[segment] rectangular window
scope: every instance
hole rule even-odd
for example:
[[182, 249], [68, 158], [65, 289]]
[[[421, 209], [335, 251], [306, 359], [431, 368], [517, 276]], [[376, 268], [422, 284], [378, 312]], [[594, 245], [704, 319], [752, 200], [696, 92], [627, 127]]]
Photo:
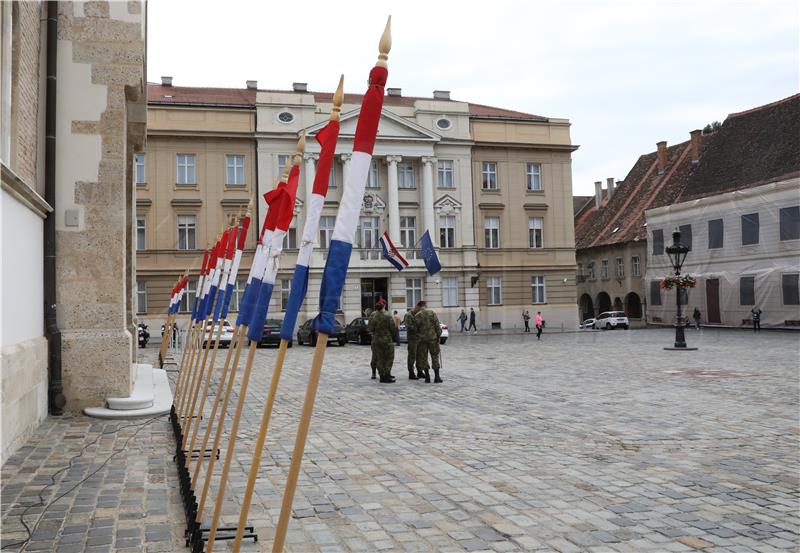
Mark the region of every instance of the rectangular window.
[[411, 163], [400, 163], [397, 165], [398, 177], [398, 188], [407, 189], [413, 189], [415, 185], [414, 182], [414, 178], [413, 167]]
[[439, 244], [441, 248], [456, 248], [455, 241], [455, 216], [439, 216], [439, 233], [440, 237]]
[[779, 213], [780, 217], [780, 241], [800, 239], [800, 206], [794, 206], [792, 207], [781, 208]]
[[357, 235], [357, 247], [364, 249], [375, 249], [379, 248], [379, 217], [365, 217], [361, 216], [359, 220]]
[[146, 250], [146, 218], [143, 216], [136, 216], [136, 250]]
[[680, 243], [685, 246], [691, 251], [692, 247], [692, 227], [690, 223], [686, 225], [680, 225], [678, 229], [681, 235], [680, 239]]
[[744, 276], [740, 278], [740, 305], [747, 306], [755, 305], [755, 276]]
[[650, 282], [650, 304], [655, 306], [656, 305], [662, 305], [660, 283], [657, 279]]
[[292, 220], [285, 236], [283, 240], [283, 249], [297, 249], [297, 238], [296, 217], [292, 219]]
[[542, 191], [541, 174], [541, 164], [537, 163], [527, 163], [526, 167], [526, 171], [527, 191]]
[[287, 307], [291, 289], [291, 279], [280, 279], [281, 287], [281, 311], [286, 311], [286, 307]]
[[722, 218], [708, 221], [708, 249], [718, 249], [723, 247], [724, 226]]
[[422, 278], [405, 278], [406, 290], [406, 305], [407, 309], [411, 309], [415, 307], [418, 302], [422, 299]]
[[532, 249], [536, 249], [543, 248], [543, 218], [539, 217], [529, 218], [529, 247]]
[[319, 241], [321, 249], [329, 249], [331, 239], [335, 224], [336, 216], [320, 216], [319, 233]]
[[226, 155], [226, 185], [245, 185], [244, 176], [244, 163], [245, 155]]
[[409, 249], [415, 247], [416, 243], [416, 217], [412, 216], [400, 216], [400, 243], [401, 247]]
[[502, 305], [502, 290], [501, 277], [495, 277], [487, 277], [488, 305]]
[[196, 184], [196, 154], [177, 154], [177, 184], [182, 185], [192, 185]]
[[484, 217], [485, 245], [486, 248], [495, 249], [500, 247], [500, 221], [499, 217]]
[[237, 279], [234, 285], [234, 288], [232, 292], [230, 305], [229, 310], [235, 312], [239, 311], [240, 304], [246, 285], [246, 278], [244, 279]]
[[454, 188], [454, 162], [451, 160], [439, 160], [437, 164], [438, 168], [438, 188]]
[[546, 302], [545, 283], [545, 276], [532, 276], [531, 279], [532, 303], [535, 304], [542, 304]]
[[458, 306], [458, 277], [443, 277], [442, 282], [442, 303], [443, 307], [454, 307]]
[[197, 279], [189, 279], [187, 282], [184, 295], [183, 296], [179, 307], [179, 311], [183, 313], [191, 312], [193, 308], [195, 296], [197, 285]]
[[660, 230], [652, 230], [652, 255], [663, 255], [665, 252], [663, 230], [659, 229]]
[[592, 281], [596, 280], [595, 262], [594, 261], [587, 263], [587, 278]]
[[367, 181], [366, 188], [379, 188], [380, 186], [378, 174], [378, 164], [377, 160], [373, 159], [371, 163]]
[[147, 287], [145, 281], [136, 281], [136, 314], [143, 314], [147, 312]]
[[601, 260], [601, 279], [606, 281], [609, 277], [609, 265], [608, 260]]
[[336, 179], [335, 163], [332, 163], [329, 175], [328, 186], [330, 188], [334, 188], [337, 186]]
[[782, 285], [783, 305], [800, 305], [800, 274], [796, 273], [792, 274], [782, 274]]
[[196, 249], [196, 215], [179, 215], [177, 219], [178, 233], [178, 245], [177, 249], [182, 250], [192, 250]]
[[135, 177], [135, 185], [142, 185], [146, 184], [145, 157], [145, 153], [138, 153], [134, 155], [134, 161], [135, 169], [134, 173]]
[[639, 256], [632, 256], [631, 260], [632, 264], [632, 276], [637, 277], [641, 277], [641, 265]]
[[498, 189], [497, 168], [497, 162], [482, 162], [482, 188], [485, 190], [494, 190]]
[[741, 237], [742, 245], [754, 245], [759, 243], [759, 232], [760, 228], [759, 219], [759, 213], [752, 213], [752, 214], [741, 215]]
[[616, 257], [616, 278], [621, 279], [625, 277], [625, 268], [624, 259], [621, 257]]
[[290, 162], [292, 156], [283, 154], [279, 154], [277, 157], [278, 163], [278, 178], [282, 178], [286, 167]]

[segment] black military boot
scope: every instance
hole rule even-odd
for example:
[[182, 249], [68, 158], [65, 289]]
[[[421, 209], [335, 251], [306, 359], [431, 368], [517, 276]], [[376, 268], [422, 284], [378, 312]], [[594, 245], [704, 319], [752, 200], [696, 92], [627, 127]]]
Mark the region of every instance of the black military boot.
[[414, 371], [414, 369], [409, 369], [409, 380], [417, 380], [418, 378]]
[[422, 370], [418, 368], [417, 371], [417, 378], [419, 379], [423, 379], [425, 378], [425, 374]]
[[382, 383], [392, 383], [395, 381], [393, 377], [386, 375], [388, 376], [380, 376], [379, 382]]
[[376, 368], [372, 368], [372, 374], [371, 379], [376, 379]]
[[430, 373], [429, 369], [426, 369], [424, 374], [425, 382], [425, 383], [429, 383], [431, 382], [430, 377]]
[[435, 376], [434, 381], [434, 383], [441, 383], [444, 381], [440, 378], [439, 369], [434, 369]]

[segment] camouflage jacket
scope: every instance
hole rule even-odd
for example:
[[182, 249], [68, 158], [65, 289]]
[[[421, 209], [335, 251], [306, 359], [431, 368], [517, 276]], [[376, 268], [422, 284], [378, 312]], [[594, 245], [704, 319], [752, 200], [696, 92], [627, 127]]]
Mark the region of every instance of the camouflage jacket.
[[409, 310], [405, 315], [403, 321], [404, 326], [405, 324], [408, 339], [412, 340], [417, 338], [418, 330], [418, 324], [415, 315]]
[[370, 315], [368, 327], [370, 332], [371, 332], [373, 341], [393, 342], [396, 327], [392, 318], [389, 314], [384, 311], [380, 311], [376, 310]]
[[436, 340], [442, 334], [441, 326], [437, 316], [432, 310], [424, 309], [416, 315], [417, 331], [417, 337], [421, 340]]

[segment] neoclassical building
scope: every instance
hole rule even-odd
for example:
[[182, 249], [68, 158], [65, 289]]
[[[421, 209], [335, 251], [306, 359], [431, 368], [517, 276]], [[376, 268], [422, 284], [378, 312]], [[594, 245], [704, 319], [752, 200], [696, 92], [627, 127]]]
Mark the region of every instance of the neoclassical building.
[[[461, 309], [475, 308], [481, 328], [521, 326], [521, 309], [542, 310], [551, 325], [576, 323], [573, 231], [571, 223], [571, 146], [568, 121], [451, 100], [448, 91], [435, 91], [432, 98], [406, 97], [399, 88], [388, 88], [347, 280], [341, 302], [341, 321], [348, 322], [383, 297], [400, 313], [425, 298], [445, 322], [455, 324]], [[261, 196], [275, 185], [294, 151], [298, 135], [304, 130], [308, 137], [296, 204], [271, 310], [278, 317], [286, 300], [319, 153], [314, 136], [326, 123], [332, 106], [332, 93], [309, 91], [305, 83], [294, 83], [291, 90], [261, 90], [250, 80], [246, 89], [204, 89], [174, 86], [167, 80], [149, 87], [149, 139], [145, 167], [147, 186], [139, 189], [140, 216], [148, 211], [147, 238], [154, 247], [139, 252], [139, 284], [147, 292], [145, 314], [156, 319], [163, 310], [171, 283], [196, 252], [186, 251], [186, 222], [193, 225], [195, 249], [206, 247], [228, 215], [253, 197], [259, 221], [265, 216]], [[340, 136], [311, 269], [305, 316], [316, 315], [321, 275], [349, 164], [362, 95], [346, 94], [342, 111]], [[429, 231], [444, 269], [438, 275], [428, 276], [418, 253], [420, 238]], [[411, 265], [399, 273], [382, 257], [378, 239], [385, 229]], [[191, 185], [178, 185], [188, 164], [195, 168]], [[244, 183], [230, 185], [238, 168], [240, 163]], [[242, 120], [236, 131], [228, 127], [233, 117]], [[159, 121], [172, 120], [168, 132]], [[150, 164], [151, 157], [165, 173]]]

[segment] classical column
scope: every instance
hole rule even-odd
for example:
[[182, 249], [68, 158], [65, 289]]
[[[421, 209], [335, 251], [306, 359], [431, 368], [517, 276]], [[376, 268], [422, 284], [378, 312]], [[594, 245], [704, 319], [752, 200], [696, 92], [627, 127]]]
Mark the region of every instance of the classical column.
[[423, 222], [422, 235], [427, 229], [430, 233], [431, 239], [435, 245], [438, 245], [438, 237], [435, 230], [433, 198], [433, 167], [437, 160], [434, 157], [422, 156], [423, 170], [422, 200], [423, 212]]
[[398, 168], [397, 164], [402, 160], [402, 156], [387, 156], [386, 161], [388, 168], [388, 199], [389, 233], [392, 240], [399, 246], [400, 233], [399, 216]]
[[343, 186], [346, 184], [349, 173], [351, 157], [351, 154], [341, 154], [340, 159], [342, 163], [343, 171]]

